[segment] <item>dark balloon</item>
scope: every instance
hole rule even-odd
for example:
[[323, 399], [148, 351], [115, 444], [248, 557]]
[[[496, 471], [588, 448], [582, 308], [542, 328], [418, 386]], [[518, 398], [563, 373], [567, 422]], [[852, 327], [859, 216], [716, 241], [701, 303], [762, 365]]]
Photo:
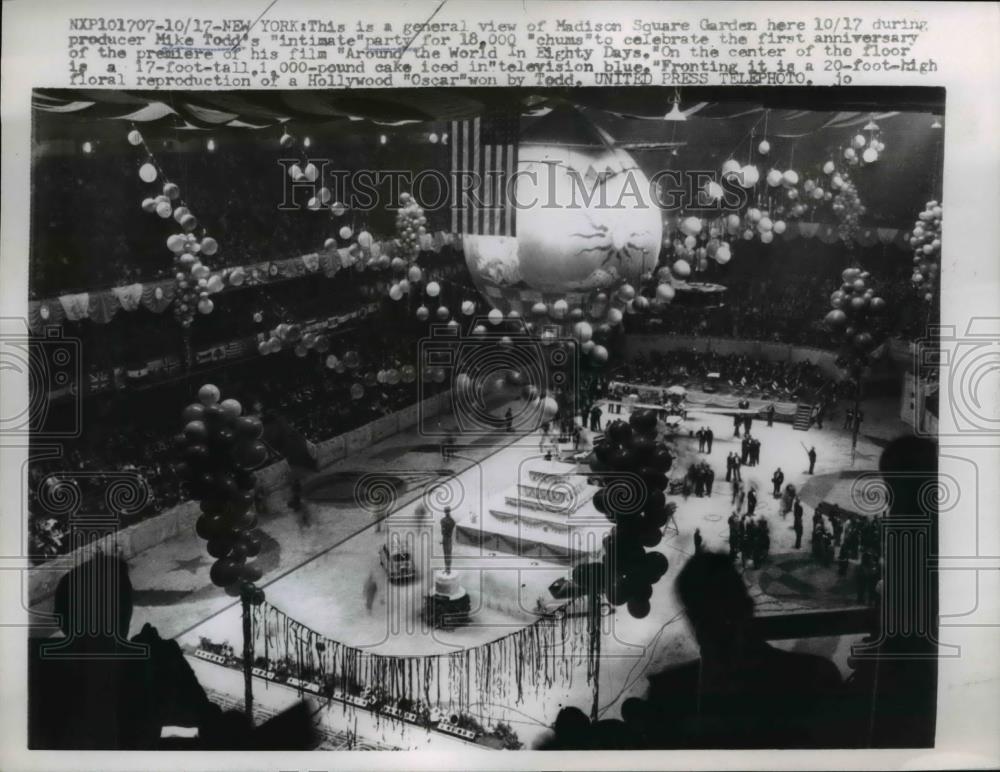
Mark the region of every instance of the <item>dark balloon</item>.
[[213, 584], [220, 587], [226, 587], [239, 579], [241, 567], [238, 562], [227, 558], [217, 559], [210, 569], [210, 577]]
[[235, 425], [235, 429], [238, 435], [245, 439], [256, 439], [262, 436], [263, 430], [263, 426], [261, 422], [258, 418], [251, 416], [242, 416], [236, 419]]
[[666, 498], [664, 493], [659, 490], [652, 490], [647, 494], [647, 498], [643, 508], [644, 513], [648, 516], [650, 513], [663, 510], [666, 503]]
[[254, 582], [260, 579], [262, 575], [262, 569], [255, 563], [250, 563], [243, 565], [240, 574], [241, 580], [248, 582]]
[[646, 617], [650, 612], [651, 607], [649, 601], [650, 600], [639, 600], [633, 599], [628, 601], [627, 606], [629, 614], [635, 618], [641, 619]]
[[199, 421], [203, 420], [205, 408], [201, 403], [193, 403], [185, 407], [182, 413], [182, 423], [187, 424], [193, 421]]
[[234, 544], [231, 539], [223, 537], [217, 537], [209, 540], [206, 546], [207, 551], [213, 558], [223, 558], [230, 554]]

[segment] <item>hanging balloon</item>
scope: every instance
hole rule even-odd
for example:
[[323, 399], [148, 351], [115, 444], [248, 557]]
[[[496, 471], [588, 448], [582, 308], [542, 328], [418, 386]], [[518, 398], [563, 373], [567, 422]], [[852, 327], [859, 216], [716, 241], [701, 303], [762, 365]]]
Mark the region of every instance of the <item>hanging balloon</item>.
[[782, 171], [773, 168], [768, 171], [766, 178], [767, 184], [772, 187], [776, 187], [781, 185], [783, 178]]
[[344, 225], [346, 226], [341, 227], [338, 233], [339, 237], [343, 240], [347, 240], [350, 239], [353, 233], [352, 229], [348, 226]]
[[499, 325], [503, 320], [503, 313], [498, 309], [493, 308], [489, 313], [487, 318], [489, 322], [494, 325]]
[[656, 289], [656, 299], [661, 302], [668, 303], [674, 299], [676, 292], [672, 285], [668, 284], [659, 284]]
[[421, 281], [422, 276], [422, 272], [420, 268], [416, 266], [412, 266], [409, 270], [407, 275], [410, 282], [415, 283]]
[[430, 297], [437, 297], [440, 293], [441, 289], [439, 283], [431, 281], [426, 285], [425, 290], [426, 294]]
[[158, 216], [165, 219], [170, 217], [172, 210], [171, 204], [167, 201], [161, 201], [156, 206], [155, 210]]
[[214, 238], [207, 236], [200, 241], [200, 251], [206, 255], [211, 256], [217, 253], [219, 244]]
[[197, 307], [199, 312], [205, 315], [212, 313], [214, 309], [214, 305], [213, 301], [209, 298], [202, 298], [198, 303]]
[[169, 250], [175, 254], [179, 254], [184, 251], [187, 243], [186, 238], [180, 234], [173, 234], [167, 238], [166, 243]]
[[207, 288], [210, 293], [214, 294], [220, 292], [224, 287], [224, 282], [221, 275], [215, 274], [210, 277], [207, 282]]
[[595, 345], [593, 349], [590, 353], [590, 355], [595, 362], [603, 364], [607, 362], [609, 357], [609, 352], [603, 345]]
[[445, 321], [449, 319], [450, 313], [449, 309], [445, 305], [439, 306], [436, 312], [437, 318], [441, 321]]
[[461, 305], [461, 311], [463, 315], [469, 316], [475, 313], [475, 303], [469, 300], [464, 300]]
[[429, 318], [430, 312], [426, 305], [421, 305], [416, 311], [416, 317], [421, 321], [425, 321]]
[[724, 178], [733, 178], [737, 176], [741, 169], [741, 165], [736, 159], [729, 159], [722, 164], [721, 172]]
[[793, 170], [786, 170], [782, 176], [782, 183], [788, 187], [792, 187], [798, 184], [799, 180], [799, 176], [797, 172]]
[[877, 150], [873, 147], [867, 147], [863, 152], [862, 156], [862, 160], [866, 163], [873, 163], [878, 160], [879, 156]]
[[158, 173], [156, 167], [151, 163], [148, 162], [139, 167], [139, 176], [141, 180], [147, 183], [152, 183], [157, 179]]
[[703, 230], [703, 223], [701, 219], [697, 217], [691, 216], [684, 219], [681, 223], [680, 228], [683, 233], [688, 236], [696, 236]]
[[562, 319], [567, 313], [569, 309], [568, 304], [564, 299], [559, 299], [552, 305], [552, 316], [556, 319]]
[[718, 264], [723, 265], [727, 264], [731, 259], [732, 256], [730, 248], [728, 244], [721, 244], [715, 253], [715, 259]]
[[295, 143], [295, 138], [289, 133], [285, 131], [280, 138], [279, 143], [282, 149], [288, 149], [292, 147]]
[[136, 146], [143, 144], [143, 138], [141, 134], [138, 130], [134, 129], [129, 131], [127, 135], [127, 139], [130, 144]]
[[767, 244], [771, 243], [774, 237], [773, 232], [769, 231], [760, 233], [761, 242]]
[[319, 175], [318, 169], [314, 164], [310, 162], [305, 167], [303, 170], [303, 173], [307, 181], [312, 182], [316, 181]]
[[865, 146], [867, 141], [865, 136], [862, 134], [858, 134], [854, 136], [852, 143], [855, 149], [860, 149]]
[[401, 300], [404, 294], [402, 290], [398, 284], [393, 284], [389, 290], [389, 296], [392, 300], [397, 301]]
[[346, 211], [346, 208], [344, 204], [338, 201], [331, 205], [331, 212], [334, 216], [339, 217], [343, 216]]
[[826, 161], [823, 166], [823, 172], [828, 175], [834, 174], [835, 169], [835, 165], [833, 161]]
[[760, 173], [756, 166], [750, 165], [746, 165], [741, 168], [740, 173], [740, 183], [742, 187], [747, 188], [753, 187], [760, 180]]
[[373, 236], [367, 231], [363, 230], [358, 234], [357, 241], [361, 249], [370, 249], [373, 242]]

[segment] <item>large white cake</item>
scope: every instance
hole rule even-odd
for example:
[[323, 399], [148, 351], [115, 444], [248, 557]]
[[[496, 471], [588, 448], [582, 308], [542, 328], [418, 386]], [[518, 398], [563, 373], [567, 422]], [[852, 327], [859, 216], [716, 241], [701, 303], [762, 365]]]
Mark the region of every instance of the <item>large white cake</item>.
[[571, 561], [600, 555], [603, 536], [611, 529], [611, 523], [593, 506], [592, 499], [599, 486], [588, 484], [585, 472], [578, 472], [575, 464], [538, 459], [525, 462], [517, 471], [517, 481], [487, 502], [487, 511], [478, 516], [472, 515], [458, 522], [456, 532], [458, 541], [480, 548], [484, 554], [496, 553], [535, 557], [557, 562]]

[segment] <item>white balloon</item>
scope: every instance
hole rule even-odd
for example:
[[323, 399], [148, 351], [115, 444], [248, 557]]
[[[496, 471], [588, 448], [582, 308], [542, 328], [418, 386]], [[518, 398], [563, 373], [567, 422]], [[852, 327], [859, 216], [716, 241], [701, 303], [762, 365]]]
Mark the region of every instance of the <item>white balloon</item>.
[[799, 175], [793, 170], [786, 170], [783, 174], [783, 183], [787, 186], [794, 186], [798, 184], [799, 179]]
[[155, 213], [158, 202], [152, 198], [147, 198], [142, 201], [142, 208], [145, 212], [150, 213]]
[[766, 140], [762, 140], [758, 146], [758, 152], [762, 155], [767, 155], [770, 150], [770, 143]]
[[496, 325], [500, 324], [503, 320], [503, 313], [498, 309], [495, 308], [490, 311], [488, 315], [488, 319], [491, 324]]
[[127, 137], [128, 141], [131, 145], [136, 146], [142, 144], [143, 140], [141, 133], [137, 130], [133, 129], [128, 133]]
[[440, 285], [436, 282], [429, 282], [425, 288], [426, 294], [430, 297], [437, 297], [440, 293]]
[[877, 150], [873, 147], [868, 147], [863, 151], [862, 158], [865, 163], [873, 163], [878, 160], [878, 154]]
[[833, 161], [827, 161], [823, 167], [823, 172], [828, 175], [832, 174], [835, 170], [835, 165]]
[[160, 217], [165, 219], [170, 217], [172, 210], [171, 204], [167, 201], [162, 201], [156, 205], [156, 212]]
[[773, 168], [767, 173], [766, 180], [769, 186], [776, 187], [782, 183], [783, 178], [782, 171]]
[[167, 238], [166, 243], [169, 250], [175, 254], [179, 254], [184, 251], [187, 241], [183, 234], [173, 234]]
[[318, 177], [318, 169], [314, 164], [310, 162], [306, 166], [303, 171], [305, 178], [310, 182], [315, 182]]
[[701, 231], [703, 227], [703, 222], [697, 217], [691, 216], [686, 218], [680, 223], [680, 230], [688, 236], [697, 236]]
[[761, 233], [761, 242], [767, 244], [773, 242], [773, 232], [768, 231]]
[[760, 178], [760, 173], [756, 166], [750, 165], [745, 165], [740, 171], [740, 184], [745, 188], [750, 188], [757, 184]]
[[776, 220], [773, 225], [773, 232], [777, 234], [783, 234], [786, 230], [786, 225], [785, 221], [781, 220]]
[[723, 244], [716, 250], [715, 259], [719, 265], [724, 265], [730, 261], [732, 256], [730, 248], [727, 244]]
[[141, 180], [147, 183], [153, 183], [157, 178], [158, 174], [155, 166], [150, 163], [144, 163], [139, 170], [139, 176]]
[[853, 145], [856, 149], [860, 149], [864, 147], [867, 142], [866, 137], [862, 134], [857, 134], [853, 139]]
[[339, 231], [339, 235], [342, 240], [346, 240], [350, 239], [353, 233], [352, 229], [348, 226], [344, 225]]
[[219, 247], [218, 243], [214, 238], [206, 236], [200, 243], [200, 251], [206, 255], [211, 256], [217, 253]]
[[725, 177], [736, 174], [741, 170], [741, 165], [736, 159], [729, 159], [723, 163], [721, 171], [724, 178]]

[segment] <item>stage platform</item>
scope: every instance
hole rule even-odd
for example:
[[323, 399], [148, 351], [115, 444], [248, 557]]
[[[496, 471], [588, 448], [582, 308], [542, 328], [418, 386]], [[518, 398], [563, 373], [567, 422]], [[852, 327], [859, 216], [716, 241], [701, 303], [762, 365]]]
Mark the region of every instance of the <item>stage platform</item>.
[[458, 521], [456, 532], [459, 541], [475, 549], [525, 557], [533, 557], [559, 563], [572, 563], [599, 558], [603, 547], [602, 541], [613, 525], [594, 506], [592, 500], [599, 487], [587, 483], [587, 470], [575, 464], [552, 460], [530, 459], [521, 463], [516, 470], [514, 483], [489, 499], [485, 510], [479, 516], [474, 513]]

